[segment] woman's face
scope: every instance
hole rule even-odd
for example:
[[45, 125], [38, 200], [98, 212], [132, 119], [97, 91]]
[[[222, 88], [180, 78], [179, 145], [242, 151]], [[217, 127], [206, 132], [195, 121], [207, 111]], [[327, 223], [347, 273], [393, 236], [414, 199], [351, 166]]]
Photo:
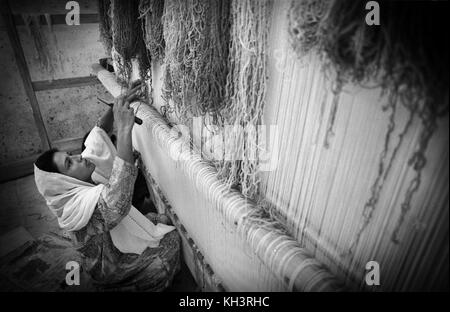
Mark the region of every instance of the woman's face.
[[55, 152], [53, 156], [53, 160], [57, 167], [59, 172], [61, 173], [86, 182], [90, 180], [91, 175], [95, 169], [95, 165], [91, 162], [86, 159], [82, 158], [80, 154], [76, 155], [72, 155], [66, 152]]

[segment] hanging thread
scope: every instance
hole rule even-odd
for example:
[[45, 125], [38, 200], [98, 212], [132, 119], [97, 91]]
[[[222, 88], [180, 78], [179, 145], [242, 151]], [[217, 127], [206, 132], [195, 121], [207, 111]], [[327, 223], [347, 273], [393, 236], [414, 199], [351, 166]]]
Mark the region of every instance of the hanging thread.
[[173, 111], [180, 122], [187, 124], [193, 116], [201, 116], [208, 114], [217, 119], [224, 104], [224, 89], [227, 75], [229, 14], [229, 1], [209, 0], [191, 0], [187, 1], [175, 0], [165, 1], [163, 20], [163, 32], [166, 45], [165, 52], [165, 68], [163, 97], [172, 108], [166, 111]]
[[[229, 73], [227, 78], [226, 97], [226, 104], [222, 110], [223, 124], [234, 126], [236, 131], [224, 133], [224, 160], [216, 164], [220, 175], [230, 187], [236, 187], [247, 197], [256, 199], [258, 193], [259, 181], [258, 177], [260, 149], [258, 141], [258, 128], [262, 123], [262, 116], [265, 104], [267, 77], [267, 57], [268, 31], [270, 23], [272, 1], [268, 0], [261, 1], [253, 0], [240, 1], [234, 0], [231, 8], [232, 16], [231, 21], [230, 50], [228, 58], [229, 62]], [[232, 153], [232, 159], [228, 161], [225, 153]]]

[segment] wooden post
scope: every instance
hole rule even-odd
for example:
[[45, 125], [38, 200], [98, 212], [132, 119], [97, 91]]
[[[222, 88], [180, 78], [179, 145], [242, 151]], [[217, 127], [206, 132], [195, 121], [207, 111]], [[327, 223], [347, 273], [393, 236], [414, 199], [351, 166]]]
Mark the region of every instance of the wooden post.
[[1, 0], [1, 10], [8, 36], [12, 46], [19, 71], [22, 79], [26, 94], [29, 99], [32, 108], [33, 114], [41, 141], [42, 147], [45, 150], [49, 149], [51, 145], [47, 133], [35, 93], [26, 61], [16, 28], [14, 24], [13, 17], [8, 1], [8, 0]]

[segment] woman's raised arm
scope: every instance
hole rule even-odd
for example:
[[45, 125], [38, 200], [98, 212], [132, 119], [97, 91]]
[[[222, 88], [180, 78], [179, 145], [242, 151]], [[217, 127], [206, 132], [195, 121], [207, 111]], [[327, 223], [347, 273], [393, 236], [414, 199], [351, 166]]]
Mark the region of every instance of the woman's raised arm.
[[137, 169], [134, 165], [134, 159], [132, 147], [132, 129], [134, 125], [134, 112], [129, 106], [129, 101], [133, 96], [133, 91], [130, 91], [126, 98], [122, 96], [117, 98], [114, 105], [114, 119], [117, 125], [117, 155], [115, 158], [110, 178], [108, 183], [102, 193], [99, 204], [99, 208], [106, 223], [108, 229], [112, 229], [128, 214], [132, 204], [132, 196], [134, 187], [134, 183], [137, 176]]
[[134, 165], [134, 164], [124, 160], [120, 157], [116, 156], [110, 178], [108, 183], [102, 192], [99, 201], [98, 208], [102, 215], [108, 230], [114, 228], [130, 211], [132, 204], [132, 195], [133, 193], [135, 180], [137, 176], [138, 170]]

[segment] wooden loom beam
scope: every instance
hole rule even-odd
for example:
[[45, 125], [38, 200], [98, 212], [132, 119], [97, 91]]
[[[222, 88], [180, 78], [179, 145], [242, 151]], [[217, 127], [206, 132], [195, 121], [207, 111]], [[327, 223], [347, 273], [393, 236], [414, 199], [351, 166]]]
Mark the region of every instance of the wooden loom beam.
[[52, 80], [47, 80], [31, 82], [34, 90], [35, 91], [54, 90], [59, 89], [79, 87], [95, 85], [100, 83], [96, 77], [92, 76], [85, 77], [80, 77], [68, 78]]

